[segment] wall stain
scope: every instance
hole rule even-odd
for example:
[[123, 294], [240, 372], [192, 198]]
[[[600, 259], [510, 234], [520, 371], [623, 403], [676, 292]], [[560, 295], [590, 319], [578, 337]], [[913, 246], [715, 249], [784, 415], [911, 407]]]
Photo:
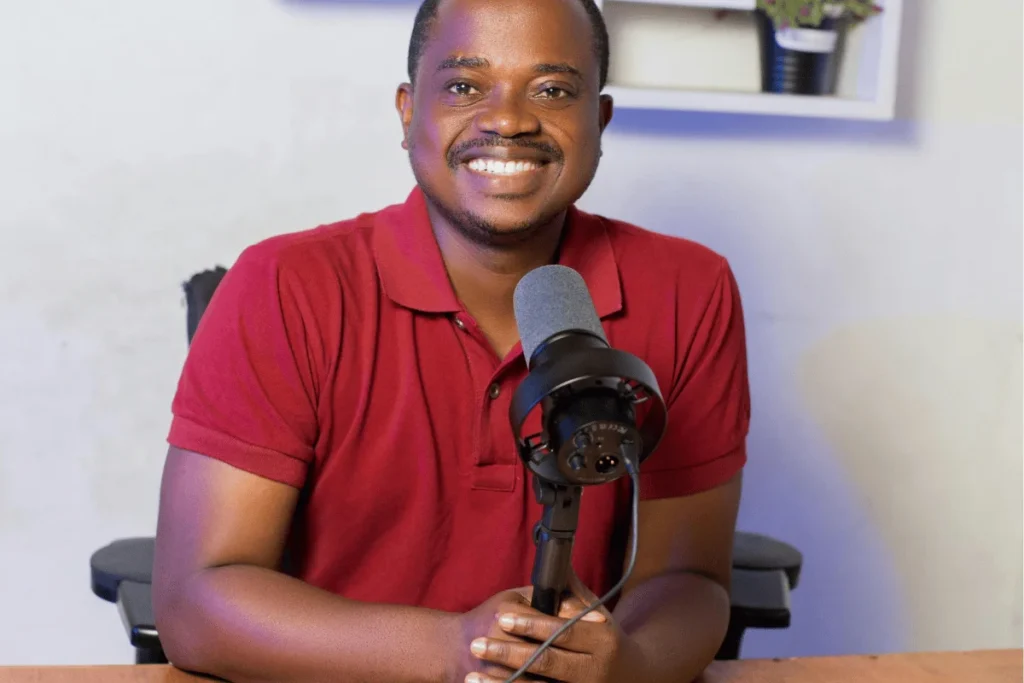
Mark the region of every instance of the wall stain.
[[805, 352], [799, 366], [799, 388], [808, 410], [830, 442], [891, 553], [901, 581], [910, 629], [908, 647], [931, 649], [1018, 646], [1021, 639], [1022, 509], [1022, 340], [1020, 323], [983, 320], [962, 315], [867, 320], [836, 331]]

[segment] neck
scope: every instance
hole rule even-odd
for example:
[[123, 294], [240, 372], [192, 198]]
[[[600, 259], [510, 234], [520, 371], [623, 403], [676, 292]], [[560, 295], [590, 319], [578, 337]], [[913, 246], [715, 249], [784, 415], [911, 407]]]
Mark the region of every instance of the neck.
[[452, 285], [458, 298], [492, 341], [499, 355], [504, 355], [516, 339], [513, 299], [514, 290], [523, 276], [535, 268], [552, 263], [555, 259], [566, 221], [567, 213], [563, 212], [546, 224], [532, 231], [529, 239], [506, 245], [488, 245], [471, 240], [431, 208], [430, 213], [431, 223]]

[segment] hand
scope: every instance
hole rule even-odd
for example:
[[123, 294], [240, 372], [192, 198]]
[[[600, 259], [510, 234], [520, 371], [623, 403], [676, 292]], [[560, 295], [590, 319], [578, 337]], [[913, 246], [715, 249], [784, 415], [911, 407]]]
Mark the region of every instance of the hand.
[[[641, 659], [632, 642], [616, 623], [609, 612], [602, 607], [590, 613], [563, 633], [528, 669], [529, 673], [563, 683], [618, 683], [625, 680], [636, 680]], [[552, 617], [531, 609], [519, 609], [517, 605], [501, 604], [497, 622], [500, 632], [475, 639], [471, 645], [471, 651], [484, 665], [465, 678], [466, 683], [501, 683], [526, 663], [540, 644], [548, 639], [572, 617], [585, 609], [587, 605], [596, 603], [597, 599], [573, 573], [570, 586], [574, 596], [566, 601], [558, 617]], [[539, 680], [534, 677], [519, 680]]]
[[[514, 615], [518, 618], [538, 617], [554, 619], [530, 607], [533, 589], [529, 586], [501, 592], [493, 596], [476, 608], [459, 617], [457, 652], [448, 679], [454, 683], [473, 680], [466, 675], [483, 675], [482, 681], [504, 681], [518, 669], [521, 663], [510, 669], [497, 663], [488, 664], [472, 653], [471, 643], [479, 641], [525, 646], [535, 648], [536, 644], [530, 646], [526, 637], [521, 637], [502, 627], [498, 619], [503, 615]], [[585, 610], [586, 606], [579, 597], [570, 597], [562, 602], [559, 612], [559, 623], [572, 618]], [[583, 618], [586, 622], [597, 623], [607, 621], [606, 613], [595, 611]], [[530, 681], [528, 677], [519, 680]]]

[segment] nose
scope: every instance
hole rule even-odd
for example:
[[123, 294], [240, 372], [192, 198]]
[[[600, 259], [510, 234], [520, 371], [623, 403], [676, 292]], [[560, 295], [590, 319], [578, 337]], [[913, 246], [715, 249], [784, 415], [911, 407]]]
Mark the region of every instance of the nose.
[[496, 88], [492, 93], [491, 97], [484, 108], [480, 111], [476, 119], [476, 126], [480, 132], [508, 138], [539, 133], [541, 127], [539, 118], [530, 110], [529, 102], [525, 100], [522, 94]]

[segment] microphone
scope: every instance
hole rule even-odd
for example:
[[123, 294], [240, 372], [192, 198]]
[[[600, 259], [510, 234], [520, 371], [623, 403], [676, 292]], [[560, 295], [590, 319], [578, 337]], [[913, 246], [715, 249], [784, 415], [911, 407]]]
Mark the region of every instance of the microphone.
[[[510, 419], [520, 458], [532, 474], [535, 497], [545, 510], [534, 532], [537, 550], [532, 579], [534, 588], [532, 606], [545, 614], [556, 615], [568, 583], [572, 548], [583, 487], [611, 482], [628, 473], [636, 486], [640, 464], [654, 451], [665, 430], [666, 410], [654, 373], [639, 357], [610, 347], [585, 282], [579, 272], [565, 266], [553, 265], [536, 268], [521, 279], [514, 293], [515, 316], [529, 373], [514, 393], [510, 408]], [[524, 437], [521, 430], [527, 418], [540, 405], [542, 432]], [[639, 492], [634, 491], [634, 513]]]
[[[549, 646], [587, 614], [605, 604], [624, 587], [634, 569], [638, 545], [639, 493], [639, 466], [653, 452], [664, 433], [667, 411], [653, 372], [640, 358], [610, 346], [582, 275], [570, 268], [554, 264], [535, 269], [523, 277], [514, 291], [514, 312], [529, 373], [514, 393], [510, 407], [510, 420], [519, 456], [532, 475], [535, 497], [544, 512], [533, 533], [537, 547], [532, 575], [533, 591], [531, 606], [545, 614], [558, 615], [571, 571], [571, 556], [583, 487], [609, 483], [628, 473], [633, 483], [631, 519], [632, 537], [627, 566], [619, 582], [599, 600], [558, 628], [506, 682], [518, 681]], [[523, 437], [525, 419], [540, 405], [541, 432]]]
[[[514, 291], [514, 312], [529, 373], [514, 393], [510, 408], [510, 419], [521, 457], [527, 467], [539, 480], [565, 486], [586, 486], [611, 482], [626, 474], [628, 463], [635, 469], [653, 452], [665, 430], [666, 409], [654, 373], [640, 358], [609, 345], [583, 277], [573, 269], [558, 264], [537, 268], [523, 277]], [[523, 437], [521, 431], [526, 418], [540, 404], [542, 411], [542, 433]], [[638, 407], [646, 403], [646, 416], [638, 427]]]

